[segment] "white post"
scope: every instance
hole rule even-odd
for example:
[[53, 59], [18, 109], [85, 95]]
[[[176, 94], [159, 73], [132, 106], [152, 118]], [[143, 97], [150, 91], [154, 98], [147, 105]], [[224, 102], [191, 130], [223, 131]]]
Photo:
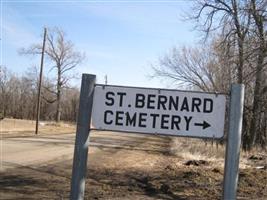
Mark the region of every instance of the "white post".
[[238, 180], [239, 165], [240, 147], [241, 143], [242, 123], [243, 115], [244, 93], [244, 84], [233, 84], [231, 87], [230, 105], [229, 126], [227, 139], [225, 163], [224, 174], [223, 198], [225, 200], [236, 200], [236, 195]]
[[76, 136], [74, 153], [72, 173], [71, 188], [70, 200], [84, 200], [85, 181], [86, 177], [87, 161], [89, 138], [90, 125], [92, 109], [93, 101], [93, 96], [95, 84], [96, 76], [89, 74], [82, 74], [82, 81], [80, 95], [80, 100], [78, 117], [77, 124]]

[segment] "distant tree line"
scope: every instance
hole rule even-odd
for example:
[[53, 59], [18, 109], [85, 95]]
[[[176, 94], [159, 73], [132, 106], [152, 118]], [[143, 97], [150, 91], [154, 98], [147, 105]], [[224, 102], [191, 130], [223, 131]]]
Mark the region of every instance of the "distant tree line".
[[[0, 65], [0, 112], [3, 117], [10, 117], [20, 119], [29, 119], [34, 120], [36, 116], [37, 89], [38, 81], [38, 70], [35, 68], [31, 68], [23, 75], [19, 75], [19, 76], [8, 70], [4, 67]], [[79, 95], [79, 89], [74, 87], [70, 88], [63, 88], [62, 91], [61, 105], [62, 107], [61, 119], [67, 121], [75, 121], [77, 115]], [[43, 88], [41, 95], [41, 105], [40, 120], [56, 120], [57, 111], [57, 104], [55, 100], [55, 95], [49, 91]], [[43, 86], [51, 89], [53, 87], [54, 83], [46, 77], [44, 77]]]
[[246, 0], [242, 1], [234, 0], [196, 0], [194, 6], [194, 15], [190, 15], [189, 20], [195, 21], [197, 27], [204, 35], [202, 45], [192, 47], [174, 48], [163, 57], [159, 59], [159, 64], [154, 67], [154, 76], [171, 80], [178, 86], [184, 86], [204, 91], [223, 92], [228, 94], [231, 83], [241, 83], [245, 84], [245, 102], [243, 126], [243, 148], [248, 150], [255, 146], [260, 146], [266, 149], [267, 143], [267, 2], [263, 0]]
[[[71, 41], [66, 39], [66, 35], [60, 28], [57, 27], [53, 28], [48, 28], [48, 33], [46, 39], [46, 43], [44, 51], [45, 59], [49, 65], [44, 67], [49, 68], [50, 77], [43, 77], [43, 82], [41, 96], [41, 107], [40, 120], [54, 120], [58, 122], [61, 120], [74, 121], [76, 120], [78, 102], [79, 94], [79, 90], [70, 86], [69, 81], [77, 76], [72, 70], [79, 65], [84, 59], [85, 55], [74, 49], [74, 45]], [[18, 76], [12, 72], [7, 70], [5, 66], [0, 66], [0, 112], [3, 117], [12, 117], [22, 119], [36, 119], [36, 107], [39, 79], [39, 70], [35, 67], [31, 68], [23, 75]], [[42, 45], [41, 44], [33, 44], [28, 47], [19, 49], [18, 54], [39, 57], [42, 50]]]

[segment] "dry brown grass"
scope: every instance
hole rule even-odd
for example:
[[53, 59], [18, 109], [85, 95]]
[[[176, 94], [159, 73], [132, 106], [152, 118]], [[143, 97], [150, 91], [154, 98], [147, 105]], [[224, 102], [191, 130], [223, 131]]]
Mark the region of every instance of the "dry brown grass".
[[[8, 136], [24, 136], [31, 135], [35, 133], [35, 121], [31, 120], [27, 120], [15, 119], [6, 118], [0, 121], [0, 132], [3, 137]], [[51, 134], [70, 133], [74, 133], [75, 131], [75, 125], [72, 123], [63, 122], [57, 123], [49, 121], [41, 121], [39, 124], [39, 134]]]
[[[172, 154], [179, 156], [180, 156], [185, 160], [205, 160], [215, 164], [216, 165], [222, 167], [224, 166], [226, 145], [216, 144], [216, 142], [210, 142], [212, 141], [206, 142], [202, 139], [190, 138], [173, 138], [172, 141], [171, 150]], [[258, 149], [253, 149], [252, 151], [248, 152], [242, 151], [241, 149], [240, 156], [240, 161], [239, 165], [242, 169], [254, 166], [255, 162], [254, 164], [251, 159], [249, 159], [252, 155], [256, 155], [262, 157], [267, 157], [267, 152], [266, 150]]]

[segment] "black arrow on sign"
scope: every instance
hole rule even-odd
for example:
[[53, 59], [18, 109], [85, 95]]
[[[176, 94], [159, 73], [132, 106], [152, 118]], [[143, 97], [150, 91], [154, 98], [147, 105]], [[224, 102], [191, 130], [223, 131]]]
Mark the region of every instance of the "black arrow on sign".
[[204, 121], [202, 122], [204, 123], [196, 123], [193, 125], [198, 126], [202, 126], [203, 129], [205, 129], [211, 126], [208, 122]]

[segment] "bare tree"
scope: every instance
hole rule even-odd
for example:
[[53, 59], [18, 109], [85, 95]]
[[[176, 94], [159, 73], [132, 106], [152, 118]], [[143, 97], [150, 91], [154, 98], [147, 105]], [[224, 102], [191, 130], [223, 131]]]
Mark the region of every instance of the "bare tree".
[[[9, 71], [4, 67], [0, 66], [0, 120], [5, 117], [10, 117], [22, 119], [34, 119], [36, 114], [36, 105], [31, 102], [36, 102], [37, 98], [37, 94], [38, 88], [37, 89], [38, 79], [38, 71], [36, 67], [32, 67], [28, 68], [26, 72], [19, 76]], [[69, 121], [75, 121], [78, 109], [79, 91], [77, 88], [68, 88], [62, 87], [62, 112], [61, 119]], [[55, 97], [51, 92], [44, 88], [41, 95], [43, 99], [40, 111], [40, 118], [44, 120], [49, 120], [53, 119], [55, 110], [57, 106], [57, 103]], [[46, 88], [54, 88], [57, 86], [53, 86], [52, 80], [46, 77], [43, 77], [43, 86]]]
[[1, 118], [4, 118], [6, 114], [7, 105], [6, 104], [7, 93], [6, 89], [9, 78], [7, 69], [6, 68], [6, 67], [0, 65], [0, 90], [1, 88], [0, 92], [1, 96], [0, 94], [0, 106], [1, 104], [0, 112]]
[[[56, 121], [59, 122], [61, 117], [62, 107], [61, 108], [62, 100], [62, 89], [67, 86], [70, 79], [74, 77], [73, 74], [70, 74], [71, 70], [73, 69], [83, 61], [85, 55], [79, 52], [74, 50], [74, 44], [70, 41], [66, 39], [66, 35], [62, 30], [58, 28], [48, 29], [47, 39], [47, 43], [45, 53], [48, 59], [53, 62], [53, 67], [50, 69], [56, 69], [56, 89], [55, 93], [56, 97]], [[29, 48], [20, 50], [20, 53], [24, 54], [28, 54], [35, 55], [41, 53], [41, 44], [32, 44]]]
[[251, 19], [251, 15], [249, 15], [246, 11], [248, 4], [247, 0], [242, 1], [234, 0], [229, 1], [225, 0], [197, 0], [194, 9], [198, 13], [190, 18], [196, 20], [198, 28], [205, 33], [205, 36], [207, 39], [211, 32], [216, 32], [220, 34], [222, 38], [222, 43], [224, 44], [228, 43], [232, 47], [236, 48], [237, 54], [236, 66], [237, 72], [237, 83], [243, 83], [243, 72], [245, 56], [245, 52], [244, 46], [245, 40], [248, 34], [249, 27]]
[[217, 70], [213, 67], [215, 61], [211, 55], [210, 56], [211, 51], [204, 51], [203, 48], [187, 48], [185, 47], [180, 49], [174, 48], [171, 51], [171, 52], [159, 60], [159, 66], [153, 66], [154, 72], [154, 77], [159, 77], [166, 78], [173, 81], [178, 85], [195, 87], [197, 89], [204, 91], [217, 91], [218, 89], [215, 83], [214, 76], [215, 70]]
[[253, 95], [251, 96], [247, 91], [245, 111], [246, 114], [244, 122], [247, 126], [243, 136], [243, 147], [250, 150], [255, 143], [267, 143], [264, 131], [262, 127], [264, 117], [262, 117], [262, 112], [264, 112], [264, 108], [263, 104], [265, 104], [262, 91], [263, 87], [266, 83], [263, 78], [264, 72], [264, 63], [266, 60], [266, 19], [267, 5], [266, 1], [260, 0], [245, 0], [241, 1], [237, 0], [198, 0], [195, 8], [198, 14], [192, 17], [193, 19], [197, 20], [198, 27], [201, 27], [207, 37], [212, 32], [219, 33], [223, 39], [220, 45], [229, 46], [229, 49], [236, 49], [236, 54], [232, 53], [227, 56], [234, 57], [236, 61], [235, 63], [237, 72], [237, 82], [246, 84], [247, 88]]
[[[250, 5], [249, 12], [251, 13], [253, 20], [253, 27], [252, 32], [255, 36], [254, 35], [255, 41], [254, 39], [256, 45], [254, 50], [256, 58], [255, 80], [254, 93], [251, 124], [250, 131], [250, 143], [249, 148], [257, 142], [261, 143], [262, 141], [267, 142], [266, 133], [261, 133], [260, 127], [261, 111], [264, 111], [264, 103], [267, 103], [263, 98], [267, 92], [265, 88], [267, 87], [266, 82], [263, 77], [267, 74], [264, 71], [264, 66], [266, 70], [266, 64], [267, 56], [267, 32], [266, 28], [267, 24], [267, 1], [261, 1], [251, 0]], [[267, 113], [264, 114], [267, 115]]]
[[[243, 148], [249, 150], [254, 146], [260, 144], [264, 147], [267, 143], [267, 134], [266, 127], [267, 111], [266, 107], [267, 103], [267, 81], [266, 77], [267, 73], [267, 0], [245, 0], [241, 1], [235, 0], [196, 0], [195, 7], [196, 15], [190, 17], [190, 19], [196, 20], [197, 27], [204, 33], [206, 49], [202, 49], [198, 48], [198, 51], [194, 57], [191, 51], [185, 51], [181, 49], [160, 60], [160, 67], [156, 67], [155, 71], [155, 75], [182, 82], [191, 86], [195, 86], [204, 91], [228, 91], [230, 84], [234, 82], [246, 84], [245, 108], [243, 136]], [[211, 38], [214, 41], [208, 46]], [[213, 37], [208, 37], [212, 34], [213, 32]], [[181, 56], [184, 54], [188, 56]]]

